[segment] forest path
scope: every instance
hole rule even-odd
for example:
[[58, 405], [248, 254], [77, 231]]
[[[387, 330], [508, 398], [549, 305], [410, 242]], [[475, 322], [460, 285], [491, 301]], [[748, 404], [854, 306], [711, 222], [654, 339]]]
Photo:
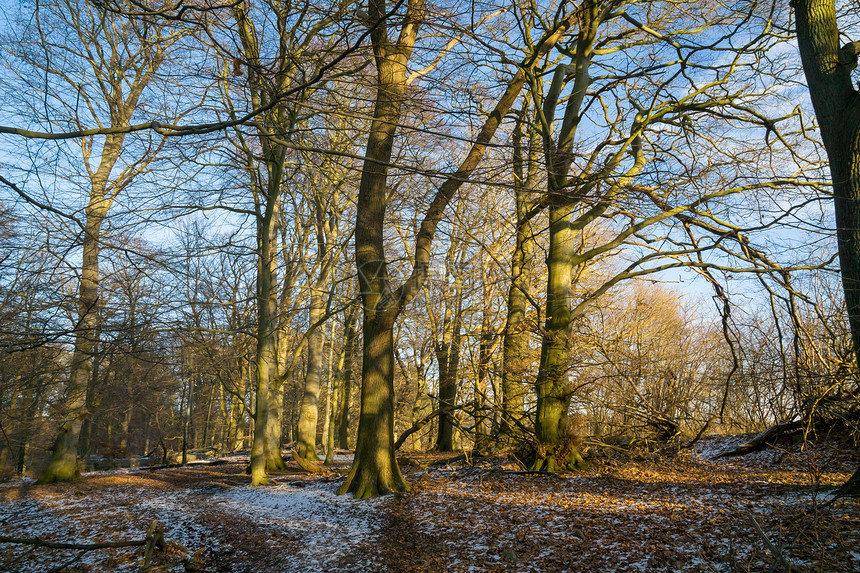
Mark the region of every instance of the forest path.
[[[860, 502], [846, 499], [825, 507], [826, 491], [849, 477], [854, 456], [839, 450], [792, 452], [773, 450], [740, 458], [712, 459], [719, 448], [706, 441], [700, 455], [690, 454], [666, 460], [647, 453], [637, 458], [599, 457], [590, 471], [560, 476], [517, 474], [515, 464], [502, 459], [410, 466], [405, 475], [414, 486], [411, 493], [359, 502], [334, 493], [350, 461], [342, 457], [331, 476], [307, 475], [292, 464], [273, 476], [274, 485], [252, 489], [244, 472], [247, 461], [235, 458], [218, 465], [191, 465], [180, 468], [123, 470], [89, 474], [73, 483], [36, 486], [27, 481], [0, 483], [0, 535], [83, 543], [139, 539], [156, 518], [163, 526], [169, 549], [156, 555], [154, 571], [655, 571], [769, 571], [775, 558], [752, 526], [753, 517], [784, 556], [807, 571], [860, 571]], [[0, 544], [0, 571], [46, 571], [74, 558], [78, 552]], [[87, 552], [66, 571], [139, 571], [144, 552], [138, 547]], [[438, 456], [410, 454], [420, 465], [440, 460]]]

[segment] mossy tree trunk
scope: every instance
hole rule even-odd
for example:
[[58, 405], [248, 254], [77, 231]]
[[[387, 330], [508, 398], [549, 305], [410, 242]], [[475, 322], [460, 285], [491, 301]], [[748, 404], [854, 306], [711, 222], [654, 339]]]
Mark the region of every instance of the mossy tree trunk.
[[93, 189], [89, 206], [86, 210], [86, 225], [78, 300], [78, 321], [69, 378], [63, 406], [64, 421], [55, 443], [49, 465], [40, 477], [37, 483], [48, 483], [71, 480], [79, 474], [78, 449], [82, 426], [89, 415], [86, 398], [87, 390], [92, 375], [98, 312], [99, 257], [101, 228], [111, 201], [104, 194], [108, 175], [119, 154], [122, 138], [111, 147], [114, 159], [103, 161], [104, 169]]
[[[254, 433], [251, 451], [251, 469], [252, 485], [267, 484], [266, 468], [279, 469], [284, 468], [280, 453], [280, 424], [269, 429], [270, 410], [272, 403], [272, 395], [279, 395], [272, 387], [277, 374], [277, 292], [274, 266], [277, 235], [277, 214], [279, 200], [280, 167], [282, 163], [271, 163], [269, 192], [258, 217], [257, 298], [257, 348], [255, 374], [256, 392], [256, 403], [254, 419]], [[275, 444], [268, 437], [273, 430], [277, 440]]]
[[[572, 259], [576, 249], [576, 236], [571, 224], [572, 207], [568, 205], [550, 205], [550, 211], [547, 294], [546, 311], [539, 372], [535, 385], [537, 397], [537, 409], [535, 425], [535, 432], [538, 443], [538, 452], [532, 469], [554, 471], [568, 466], [568, 459], [558, 459], [559, 451], [564, 449], [565, 426], [571, 395], [569, 378], [571, 310], [570, 295], [572, 288]], [[576, 454], [571, 453], [573, 465], [577, 463]]]
[[93, 180], [90, 202], [86, 210], [86, 222], [83, 244], [83, 252], [78, 299], [78, 318], [69, 378], [63, 405], [63, 423], [55, 443], [49, 465], [39, 478], [38, 483], [48, 483], [71, 480], [78, 475], [78, 448], [82, 428], [89, 415], [86, 397], [92, 374], [97, 331], [99, 278], [99, 256], [102, 226], [113, 197], [106, 196], [109, 174], [119, 156], [123, 138], [119, 136], [107, 136], [100, 166]]
[[[262, 32], [258, 31], [248, 11], [250, 6], [245, 3], [235, 3], [232, 9], [242, 50], [241, 57], [235, 64], [240, 74], [247, 70], [247, 87], [253, 109], [267, 109], [258, 118], [255, 127], [260, 151], [254, 143], [247, 142], [241, 130], [235, 132], [245, 156], [257, 213], [258, 259], [257, 302], [258, 306], [256, 391], [256, 407], [251, 462], [252, 484], [266, 483], [265, 469], [284, 469], [280, 448], [282, 428], [279, 404], [272, 402], [282, 396], [284, 376], [279, 376], [278, 349], [279, 318], [278, 313], [278, 290], [276, 278], [280, 208], [287, 153], [283, 140], [294, 131], [297, 115], [287, 100], [279, 98], [291, 88], [297, 61], [291, 50], [298, 44], [292, 20], [293, 14], [287, 9], [275, 11], [276, 27], [279, 36], [277, 66], [272, 71], [269, 56], [261, 56]], [[313, 34], [322, 32], [320, 27], [314, 29]], [[223, 92], [228, 95], [231, 91], [228, 87]], [[301, 38], [302, 43], [312, 38]]]
[[[235, 390], [232, 394], [230, 409], [230, 416], [231, 420], [228, 443], [230, 451], [236, 451], [243, 448], [245, 440], [244, 429], [244, 420], [247, 408], [245, 399], [248, 387], [248, 382], [250, 365], [244, 356], [239, 354], [237, 360], [238, 364], [237, 369], [238, 375]], [[239, 348], [238, 344], [233, 348]]]
[[364, 315], [363, 326], [361, 408], [354, 461], [349, 474], [337, 493], [352, 493], [356, 499], [407, 490], [407, 485], [395, 460], [394, 439], [394, 357], [393, 326], [400, 309], [399, 301], [392, 297], [384, 247], [384, 227], [387, 197], [386, 182], [396, 131], [407, 86], [406, 70], [423, 16], [424, 0], [409, 0], [397, 41], [389, 40], [385, 0], [369, 0], [368, 15], [373, 24], [371, 35], [377, 74], [377, 84], [373, 118], [365, 154], [368, 159], [364, 164], [359, 189], [355, 235], [356, 262]]
[[269, 404], [266, 432], [266, 471], [284, 470], [285, 466], [281, 451], [283, 420], [284, 387], [273, 371], [270, 375]]
[[523, 127], [529, 113], [528, 106], [524, 105], [518, 115], [513, 134], [513, 167], [516, 216], [515, 245], [511, 262], [511, 280], [507, 300], [507, 319], [503, 335], [502, 364], [502, 416], [500, 428], [500, 435], [518, 434], [517, 422], [522, 422], [524, 415], [524, 391], [523, 377], [525, 373], [527, 344], [530, 334], [526, 321], [530, 289], [530, 275], [533, 263], [535, 240], [529, 211], [536, 202], [536, 196], [539, 168], [539, 148], [536, 129], [529, 129], [527, 161], [524, 161], [522, 145]]
[[330, 294], [329, 290], [331, 265], [329, 261], [322, 259], [320, 273], [310, 293], [309, 324], [312, 330], [307, 339], [307, 364], [298, 425], [298, 435], [296, 451], [303, 458], [316, 461], [320, 459], [316, 452], [316, 440], [319, 412], [319, 403], [323, 368], [326, 310]]
[[322, 376], [324, 333], [324, 328], [315, 326], [322, 320], [325, 313], [325, 303], [324, 292], [320, 289], [315, 288], [311, 290], [310, 299], [309, 323], [313, 329], [308, 337], [307, 346], [307, 362], [297, 432], [297, 441], [296, 452], [303, 458], [316, 461], [320, 460], [316, 451], [316, 439], [318, 420], [319, 400]]
[[354, 463], [346, 480], [338, 493], [353, 493], [355, 498], [365, 498], [395, 492], [405, 491], [408, 486], [401, 473], [395, 458], [394, 439], [394, 390], [393, 379], [394, 353], [393, 316], [368, 318], [366, 313], [364, 323], [364, 332], [361, 399], [361, 407]]
[[[578, 452], [558, 460], [564, 448], [565, 423], [571, 396], [569, 370], [571, 358], [570, 347], [572, 274], [574, 269], [573, 258], [576, 253], [576, 232], [571, 219], [578, 206], [578, 196], [567, 181], [573, 158], [573, 144], [581, 117], [582, 105], [590, 82], [589, 71], [597, 31], [606, 13], [599, 0], [586, 0], [579, 10], [579, 29], [572, 66], [557, 66], [547, 95], [534, 93], [534, 102], [543, 96], [543, 105], [534, 107], [539, 119], [537, 123], [544, 126], [543, 135], [548, 185], [546, 201], [549, 207], [549, 246], [546, 261], [548, 275], [547, 282], [546, 309], [542, 337], [540, 365], [535, 385], [537, 397], [537, 411], [535, 420], [536, 456], [532, 469], [545, 469], [549, 471], [579, 465]], [[555, 113], [565, 85], [572, 74], [573, 84], [557, 136], [552, 132]]]
[[316, 256], [317, 276], [310, 293], [309, 324], [310, 331], [307, 342], [307, 361], [305, 382], [298, 426], [297, 453], [305, 459], [319, 460], [316, 450], [316, 442], [325, 340], [325, 325], [328, 319], [327, 310], [332, 294], [332, 269], [339, 251], [336, 247], [340, 210], [340, 192], [347, 175], [336, 165], [326, 164], [318, 175], [318, 183], [312, 188], [313, 223], [316, 239]]

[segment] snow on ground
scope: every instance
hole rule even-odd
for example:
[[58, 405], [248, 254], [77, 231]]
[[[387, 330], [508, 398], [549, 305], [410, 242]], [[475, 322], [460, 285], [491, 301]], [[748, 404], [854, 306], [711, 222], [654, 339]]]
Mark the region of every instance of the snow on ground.
[[[357, 563], [357, 546], [371, 542], [384, 523], [378, 516], [381, 500], [359, 503], [347, 497], [334, 495], [338, 482], [299, 474], [293, 481], [265, 487], [249, 487], [243, 471], [247, 458], [240, 463], [222, 465], [216, 471], [203, 465], [154, 471], [118, 470], [91, 473], [75, 483], [36, 486], [20, 481], [0, 485], [0, 536], [35, 538], [70, 543], [86, 543], [141, 539], [152, 520], [160, 522], [166, 539], [184, 560], [201, 559], [200, 570], [227, 571], [256, 570], [261, 552], [270, 554], [277, 567], [278, 571], [349, 570], [376, 569], [372, 559]], [[43, 571], [75, 556], [75, 551], [36, 549], [21, 545], [0, 545], [0, 571]], [[75, 565], [96, 571], [139, 571], [142, 550], [132, 549], [87, 552]], [[184, 564], [166, 570], [186, 570]], [[283, 482], [289, 475], [275, 481]]]
[[[336, 496], [337, 483], [324, 483], [308, 486], [296, 481], [294, 485], [287, 484], [263, 488], [244, 487], [231, 489], [212, 495], [210, 501], [219, 511], [260, 521], [272, 527], [288, 530], [299, 539], [302, 554], [284, 555], [283, 563], [286, 570], [298, 570], [306, 566], [321, 571], [335, 569], [354, 548], [373, 539], [383, 524], [377, 515], [380, 506], [385, 500], [372, 500], [366, 503], [358, 503], [346, 496]], [[374, 565], [367, 562], [366, 567]]]
[[[778, 465], [810, 466], [808, 456], [782, 451], [774, 458], [754, 457], [717, 458], [718, 454], [739, 444], [744, 437], [706, 441], [698, 456], [666, 460], [597, 460], [593, 470], [567, 476], [530, 475], [498, 460], [427, 467], [406, 474], [414, 489], [410, 494], [361, 501], [334, 494], [342, 477], [303, 474], [296, 466], [274, 476], [275, 485], [251, 488], [244, 472], [247, 458], [216, 465], [199, 464], [156, 470], [125, 470], [90, 474], [74, 483], [38, 486], [22, 481], [0, 484], [0, 535], [80, 542], [140, 539], [154, 518], [162, 523], [169, 550], [156, 556], [161, 571], [261, 572], [320, 571], [770, 571], [775, 559], [753, 528], [753, 518], [793, 564], [820, 571], [860, 571], [860, 504], [855, 500], [839, 500], [827, 507], [821, 494], [849, 474], [763, 466], [768, 458]], [[0, 544], [0, 571], [41, 571], [76, 556], [76, 552]], [[138, 571], [143, 557], [140, 548], [87, 552], [69, 571]], [[341, 459], [337, 470], [345, 473], [348, 459]]]

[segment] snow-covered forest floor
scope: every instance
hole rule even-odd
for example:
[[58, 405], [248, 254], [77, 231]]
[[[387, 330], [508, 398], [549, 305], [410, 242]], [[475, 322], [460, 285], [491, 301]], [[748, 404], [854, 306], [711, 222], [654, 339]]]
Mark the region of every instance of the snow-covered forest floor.
[[[141, 540], [154, 519], [162, 524], [168, 549], [155, 552], [152, 571], [715, 571], [787, 571], [787, 561], [797, 571], [860, 571], [860, 500], [843, 498], [829, 504], [828, 492], [846, 480], [856, 467], [859, 452], [849, 443], [830, 443], [826, 446], [772, 448], [738, 457], [716, 457], [743, 438], [708, 438], [693, 451], [667, 457], [643, 450], [633, 456], [604, 449], [589, 471], [561, 476], [526, 474], [514, 459], [460, 459], [431, 454], [406, 456], [401, 466], [414, 489], [408, 494], [361, 501], [334, 494], [349, 465], [349, 456], [340, 456], [330, 475], [309, 475], [290, 462], [286, 472], [275, 474], [273, 486], [250, 488], [244, 471], [248, 459], [230, 458], [217, 465], [196, 464], [180, 468], [120, 470], [87, 474], [77, 482], [37, 487], [29, 480], [0, 482], [0, 536], [70, 543]], [[144, 557], [143, 547], [82, 551], [0, 543], [0, 571], [48, 571], [68, 563], [66, 571], [139, 571]]]

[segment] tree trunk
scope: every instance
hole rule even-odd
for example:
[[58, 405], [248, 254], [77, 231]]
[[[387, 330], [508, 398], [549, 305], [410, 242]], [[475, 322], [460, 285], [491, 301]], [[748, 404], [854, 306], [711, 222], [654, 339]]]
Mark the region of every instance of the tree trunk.
[[829, 161], [832, 180], [838, 247], [842, 279], [855, 353], [860, 353], [860, 94], [852, 84], [852, 72], [857, 65], [860, 41], [849, 43], [840, 48], [834, 0], [796, 0], [792, 3], [795, 9], [798, 43], [803, 67]]
[[231, 428], [229, 442], [230, 451], [236, 451], [244, 448], [244, 426], [243, 422], [246, 410], [246, 406], [244, 398], [247, 388], [247, 378], [249, 375], [249, 364], [243, 358], [239, 358], [240, 363], [238, 370], [239, 374], [237, 382], [236, 393], [232, 395], [230, 408], [231, 416]]
[[556, 140], [550, 131], [543, 132], [549, 209], [549, 248], [546, 260], [548, 274], [546, 309], [539, 370], [536, 381], [537, 409], [535, 424], [536, 456], [532, 469], [552, 471], [565, 467], [572, 469], [582, 467], [584, 463], [576, 448], [571, 445], [567, 429], [567, 417], [571, 394], [569, 377], [572, 316], [571, 307], [572, 277], [576, 252], [576, 229], [571, 219], [579, 200], [568, 179], [573, 159], [572, 149], [581, 117], [582, 104], [591, 81], [589, 74], [593, 45], [607, 5], [595, 0], [585, 0], [579, 14], [580, 27], [572, 67], [559, 65], [555, 70], [551, 86], [541, 106], [546, 121], [552, 126], [557, 106], [562, 99], [563, 87], [572, 71], [572, 85]]
[[539, 372], [536, 383], [537, 403], [535, 431], [538, 444], [536, 460], [531, 469], [554, 471], [567, 465], [568, 459], [557, 459], [564, 440], [567, 412], [571, 396], [568, 375], [570, 363], [570, 339], [571, 311], [570, 296], [572, 285], [572, 260], [576, 246], [575, 235], [570, 222], [573, 209], [569, 204], [556, 205], [550, 204], [549, 250], [547, 260], [548, 272], [546, 314]]
[[[830, 165], [833, 190], [836, 230], [843, 287], [856, 361], [860, 365], [860, 94], [852, 83], [852, 71], [857, 67], [860, 41], [854, 41], [841, 47], [834, 0], [794, 0], [797, 40], [804, 71]], [[857, 488], [856, 481], [859, 469], [843, 487]]]
[[490, 311], [492, 307], [491, 301], [490, 278], [488, 274], [488, 267], [491, 263], [489, 256], [483, 266], [483, 274], [482, 278], [483, 306], [477, 378], [475, 390], [474, 413], [475, 422], [474, 435], [474, 449], [480, 451], [485, 451], [489, 445], [491, 414], [486, 407], [488, 383], [490, 376], [490, 365], [495, 337], [492, 327]]
[[319, 400], [321, 384], [325, 336], [322, 321], [324, 320], [327, 295], [325, 288], [328, 283], [328, 267], [324, 265], [319, 278], [310, 295], [309, 324], [313, 330], [308, 337], [307, 346], [307, 366], [298, 427], [297, 453], [305, 459], [315, 461], [320, 460], [316, 452], [316, 439], [319, 410]]
[[128, 457], [129, 453], [129, 431], [132, 415], [132, 408], [130, 407], [123, 413], [120, 425], [120, 440], [119, 449], [121, 457]]
[[353, 493], [354, 497], [361, 498], [407, 490], [407, 485], [396, 462], [394, 446], [394, 365], [393, 324], [399, 311], [391, 295], [384, 246], [384, 227], [387, 196], [387, 167], [391, 159], [396, 128], [401, 116], [401, 108], [406, 90], [406, 71], [420, 24], [425, 0], [410, 0], [397, 43], [389, 41], [384, 0], [369, 1], [369, 15], [374, 25], [371, 36], [377, 72], [377, 82], [374, 117], [368, 139], [357, 201], [355, 240], [356, 262], [364, 313], [361, 407], [355, 456], [351, 471], [338, 493]]
[[[104, 136], [97, 167], [90, 166], [91, 151], [99, 146], [90, 137], [80, 141], [84, 166], [89, 177], [90, 189], [89, 200], [84, 212], [83, 248], [77, 304], [78, 323], [75, 328], [74, 345], [62, 414], [63, 421], [48, 465], [37, 483], [48, 483], [73, 479], [79, 473], [78, 450], [81, 429], [89, 414], [86, 399], [87, 388], [92, 374], [94, 353], [98, 336], [99, 257], [102, 225], [118, 192], [129, 184], [138, 172], [144, 169], [153, 155], [138, 158], [135, 168], [120, 174], [119, 178], [111, 180], [111, 174], [122, 152], [125, 135], [120, 132]], [[102, 43], [104, 50], [98, 50], [99, 59], [90, 59], [90, 66], [105, 80], [101, 84], [102, 94], [106, 96], [101, 102], [109, 109], [109, 120], [111, 127], [126, 127], [136, 109], [142, 92], [162, 62], [166, 44], [158, 41], [143, 41], [144, 49], [130, 57], [116, 50], [118, 45], [130, 46], [125, 34], [135, 34], [131, 28], [118, 25], [116, 21], [106, 16], [97, 23], [108, 41]], [[101, 74], [109, 65], [113, 73], [106, 75]]]
[[266, 471], [286, 469], [281, 452], [282, 434], [283, 423], [282, 422], [284, 395], [284, 390], [283, 383], [277, 382], [273, 372], [270, 378], [270, 393], [269, 406], [266, 431]]
[[456, 172], [444, 181], [430, 202], [416, 236], [412, 273], [397, 290], [391, 289], [384, 249], [384, 230], [387, 195], [387, 167], [391, 160], [394, 137], [406, 88], [406, 66], [410, 58], [424, 10], [424, 0], [410, 0], [396, 43], [389, 41], [385, 3], [381, 0], [369, 2], [369, 19], [372, 24], [371, 35], [377, 71], [377, 86], [373, 120], [366, 150], [357, 203], [355, 238], [356, 265], [364, 308], [364, 325], [362, 402], [355, 459], [349, 475], [339, 491], [362, 497], [408, 488], [397, 466], [393, 448], [393, 324], [402, 309], [420, 290], [427, 276], [431, 249], [436, 230], [452, 197], [478, 166], [499, 125], [520, 93], [526, 77], [526, 70], [550, 50], [578, 15], [574, 10], [551, 32], [544, 37], [536, 51], [528, 56], [487, 118], [469, 152]]
[[[18, 437], [17, 441], [16, 464], [16, 473], [23, 475], [27, 469], [27, 458], [34, 428], [37, 414], [42, 404], [42, 397], [44, 389], [44, 383], [42, 379], [37, 379], [35, 386], [29, 396], [22, 401], [27, 404], [20, 429], [16, 432]], [[10, 409], [14, 411], [14, 403]]]
[[[454, 424], [453, 413], [457, 399], [457, 388], [461, 339], [461, 303], [459, 299], [455, 304], [457, 308], [452, 310], [455, 314], [450, 326], [444, 326], [443, 341], [436, 347], [436, 354], [439, 374], [438, 389], [438, 408], [440, 412], [438, 422], [438, 435], [434, 450], [441, 452], [450, 452], [454, 450]], [[458, 298], [462, 293], [458, 287], [455, 291]]]
[[342, 374], [344, 356], [342, 347], [336, 368], [333, 363], [334, 357], [334, 322], [332, 322], [329, 339], [330, 339], [329, 354], [329, 374], [328, 378], [329, 388], [329, 398], [326, 411], [327, 423], [323, 434], [326, 439], [326, 452], [325, 463], [329, 464], [333, 462], [334, 451], [335, 447], [335, 433], [336, 419], [341, 398], [341, 386], [340, 381]]
[[181, 460], [182, 465], [187, 464], [187, 453], [190, 434], [190, 428], [192, 421], [192, 415], [193, 411], [192, 406], [193, 393], [194, 389], [193, 384], [193, 376], [189, 374], [187, 383], [183, 388], [183, 430]]
[[538, 144], [536, 130], [529, 129], [528, 164], [524, 170], [522, 148], [522, 127], [529, 109], [525, 105], [516, 124], [513, 139], [513, 164], [517, 221], [514, 248], [511, 263], [511, 281], [507, 301], [507, 319], [504, 333], [502, 361], [502, 416], [500, 432], [504, 436], [515, 432], [516, 422], [521, 422], [524, 416], [524, 386], [522, 382], [525, 374], [527, 345], [530, 334], [525, 322], [530, 288], [530, 279], [535, 241], [530, 218], [526, 215], [534, 200], [531, 195], [536, 191], [538, 176]]
[[[254, 432], [251, 455], [251, 466], [252, 486], [268, 483], [266, 476], [266, 465], [283, 468], [283, 462], [280, 456], [280, 443], [271, 443], [267, 440], [272, 388], [272, 383], [277, 373], [277, 350], [276, 331], [277, 305], [274, 267], [275, 263], [276, 226], [281, 173], [279, 164], [272, 162], [270, 174], [270, 192], [267, 198], [263, 215], [259, 220], [258, 241], [257, 304], [258, 315], [257, 334], [257, 361], [255, 374], [256, 388], [256, 405], [254, 421]], [[279, 437], [279, 427], [274, 429]]]
[[64, 421], [54, 445], [52, 455], [48, 466], [39, 478], [38, 483], [43, 484], [74, 479], [79, 473], [78, 447], [82, 426], [89, 415], [86, 398], [87, 388], [91, 380], [98, 311], [99, 255], [101, 226], [107, 211], [103, 185], [100, 192], [96, 192], [86, 211], [86, 225], [83, 244], [83, 254], [78, 301], [78, 325], [76, 329], [74, 347], [69, 378], [63, 408]]
[[336, 447], [343, 449], [349, 449], [349, 418], [354, 366], [355, 347], [358, 335], [356, 326], [357, 316], [357, 305], [353, 304], [349, 309], [346, 320], [343, 354], [344, 364], [343, 369], [343, 379], [341, 393], [342, 398], [339, 402], [337, 416]]
[[[433, 410], [433, 403], [428, 395], [427, 376], [427, 366], [424, 361], [423, 350], [416, 366], [416, 394], [412, 406], [411, 420], [413, 428], [420, 421], [426, 417], [426, 413]], [[416, 442], [416, 431], [411, 433], [411, 449], [414, 451], [423, 450], [422, 440], [419, 438]], [[422, 428], [433, 420], [428, 420], [421, 425]], [[404, 434], [401, 434], [398, 443], [403, 439]]]
[[395, 458], [393, 381], [394, 363], [393, 317], [389, 316], [386, 320], [365, 317], [362, 374], [361, 411], [354, 462], [347, 478], [337, 493], [351, 493], [358, 499], [407, 490], [408, 486], [403, 478]]

